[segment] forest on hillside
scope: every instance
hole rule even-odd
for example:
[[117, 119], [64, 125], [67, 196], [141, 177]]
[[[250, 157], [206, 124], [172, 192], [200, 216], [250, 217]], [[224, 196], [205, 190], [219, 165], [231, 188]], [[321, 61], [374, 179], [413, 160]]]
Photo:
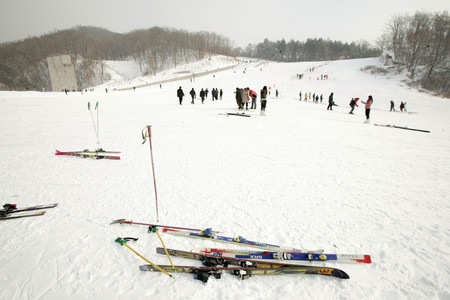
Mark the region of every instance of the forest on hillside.
[[272, 42], [266, 39], [261, 43], [255, 45], [250, 44], [244, 49], [239, 49], [240, 55], [242, 56], [284, 62], [313, 61], [320, 61], [342, 59], [375, 57], [381, 55], [381, 49], [370, 46], [369, 42], [363, 41], [348, 43], [344, 43], [340, 41], [333, 41], [329, 39], [315, 38], [310, 38], [303, 42], [291, 40], [287, 43], [284, 39], [274, 42]]
[[391, 18], [387, 24], [385, 32], [379, 39], [377, 44], [382, 49], [390, 53], [393, 61], [406, 69], [412, 82], [418, 86], [430, 90], [435, 91], [448, 97], [450, 93], [450, 17], [447, 11], [437, 13], [433, 13], [417, 12], [413, 15], [405, 14], [396, 15]]
[[386, 62], [397, 65], [399, 69], [406, 69], [413, 84], [446, 95], [450, 94], [450, 19], [447, 11], [439, 13], [430, 13], [418, 12], [413, 15], [405, 14], [394, 16], [386, 24], [384, 33], [378, 40], [375, 47], [364, 41], [346, 43], [319, 38], [310, 38], [303, 42], [291, 40], [287, 43], [284, 39], [274, 42], [267, 39], [255, 45], [250, 44], [244, 49], [234, 47], [230, 39], [214, 33], [203, 31], [194, 33], [183, 30], [156, 27], [137, 30], [124, 34], [115, 33], [102, 28], [80, 26], [18, 41], [0, 44], [0, 90], [52, 90], [46, 57], [70, 54], [74, 65], [79, 89], [97, 85], [109, 80], [108, 75], [103, 72], [106, 61], [134, 60], [139, 64], [141, 75], [151, 75], [168, 68], [202, 59], [209, 55], [240, 56], [281, 62], [322, 61], [341, 59], [375, 57], [382, 55], [387, 58]]
[[102, 83], [102, 80], [108, 80], [103, 73], [104, 62], [108, 60], [127, 60], [134, 59], [140, 65], [140, 70], [143, 75], [157, 72], [166, 68], [202, 59], [209, 53], [225, 55], [229, 56], [233, 55], [233, 48], [230, 40], [214, 33], [206, 32], [191, 33], [186, 31], [156, 27], [144, 30], [136, 30], [126, 34], [117, 34], [101, 28], [79, 26], [72, 29], [58, 31], [38, 37], [29, 38], [19, 41], [0, 44], [0, 89], [9, 90], [51, 90], [51, 86], [46, 57], [62, 55], [70, 55], [74, 64], [79, 88], [84, 88]]

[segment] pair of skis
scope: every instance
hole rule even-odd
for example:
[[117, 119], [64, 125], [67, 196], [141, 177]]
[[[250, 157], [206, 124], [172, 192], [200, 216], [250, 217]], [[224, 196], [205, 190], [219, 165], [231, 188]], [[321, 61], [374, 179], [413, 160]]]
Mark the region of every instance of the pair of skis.
[[360, 263], [371, 264], [371, 256], [366, 254], [328, 254], [322, 249], [312, 251], [266, 243], [253, 241], [248, 240], [240, 236], [235, 238], [218, 235], [219, 232], [213, 231], [209, 228], [205, 230], [181, 227], [169, 226], [128, 221], [124, 219], [117, 219], [110, 224], [118, 223], [122, 224], [141, 225], [152, 227], [158, 227], [162, 228], [162, 232], [168, 234], [178, 236], [208, 240], [230, 244], [252, 247], [262, 249], [257, 251], [241, 250], [232, 250], [213, 248], [194, 249], [193, 251], [205, 254], [213, 254], [221, 256], [232, 257], [240, 259], [280, 260], [317, 262], [332, 261], [342, 263]]
[[120, 153], [119, 151], [107, 151], [100, 148], [92, 151], [91, 150], [75, 151], [70, 151], [64, 152], [56, 150], [55, 156], [56, 155], [60, 155], [75, 156], [83, 158], [101, 159], [105, 159], [120, 160], [120, 156], [110, 155], [107, 154]]
[[21, 209], [17, 209], [15, 204], [6, 204], [4, 205], [4, 209], [0, 210], [0, 221], [3, 220], [15, 219], [29, 217], [39, 216], [44, 215], [46, 211], [43, 211], [31, 213], [15, 215], [15, 213], [20, 213], [32, 211], [45, 209], [57, 207], [58, 203], [54, 203], [54, 204], [43, 205], [39, 205], [27, 207]]
[[[152, 265], [142, 265], [138, 268], [142, 271], [160, 272], [160, 269], [170, 273], [190, 273], [194, 274], [196, 279], [206, 282], [212, 276], [220, 279], [223, 272], [230, 273], [242, 279], [246, 279], [255, 275], [321, 275], [335, 277], [341, 279], [349, 279], [349, 275], [340, 269], [327, 267], [304, 265], [297, 265], [272, 262], [264, 262], [252, 260], [227, 257], [223, 257], [215, 255], [178, 250], [171, 249], [167, 249], [168, 254], [172, 256], [176, 256], [188, 259], [203, 261], [204, 267], [188, 266], [184, 266], [158, 265], [158, 268]], [[165, 248], [157, 248], [156, 251], [159, 254], [166, 254]]]
[[212, 254], [240, 259], [284, 260], [299, 261], [315, 261], [319, 262], [328, 261], [332, 261], [350, 263], [371, 263], [371, 259], [370, 255], [360, 254], [329, 254], [323, 253], [323, 250], [307, 251], [294, 248], [286, 247], [270, 244], [251, 241], [248, 240], [239, 236], [236, 238], [221, 236], [214, 234], [208, 235], [209, 231], [194, 232], [177, 230], [175, 229], [164, 228], [163, 232], [178, 236], [183, 236], [193, 238], [212, 240], [219, 242], [255, 247], [267, 250], [265, 251], [229, 250], [212, 248], [194, 249], [193, 252], [208, 254]]
[[[235, 238], [218, 235], [209, 228], [202, 231], [197, 232], [185, 230], [180, 230], [169, 228], [163, 228], [163, 233], [171, 234], [171, 235], [211, 240], [218, 242], [220, 242], [238, 245], [245, 246], [253, 247], [263, 249], [268, 249], [277, 251], [292, 252], [305, 252], [305, 250], [290, 247], [286, 247], [277, 245], [254, 241], [248, 240], [242, 236], [238, 236]], [[319, 252], [323, 250], [318, 250], [315, 252]]]
[[[308, 275], [314, 274], [331, 276], [348, 280], [348, 275], [340, 269], [313, 265], [298, 265], [292, 264], [299, 261], [312, 262], [319, 262], [330, 261], [350, 263], [371, 263], [371, 255], [355, 254], [327, 254], [322, 250], [310, 251], [264, 243], [251, 241], [241, 237], [234, 238], [216, 235], [219, 233], [209, 228], [205, 230], [136, 222], [120, 219], [112, 222], [111, 224], [117, 223], [124, 224], [149, 226], [149, 228], [160, 227], [164, 233], [180, 236], [210, 240], [226, 243], [255, 247], [265, 249], [252, 251], [246, 250], [231, 250], [212, 248], [198, 248], [191, 251], [168, 249], [167, 254], [163, 248], [157, 248], [157, 253], [202, 261], [205, 266], [201, 267], [192, 266], [160, 265], [158, 267], [168, 273], [190, 273], [195, 274], [195, 278], [206, 282], [211, 275], [219, 279], [223, 273], [230, 273], [244, 279], [254, 275], [283, 275], [287, 274]], [[140, 271], [162, 271], [151, 265], [141, 265]]]

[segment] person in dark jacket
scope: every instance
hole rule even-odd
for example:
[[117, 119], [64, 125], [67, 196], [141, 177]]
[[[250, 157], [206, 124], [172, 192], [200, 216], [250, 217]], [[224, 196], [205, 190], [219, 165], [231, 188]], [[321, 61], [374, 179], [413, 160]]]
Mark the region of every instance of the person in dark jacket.
[[200, 97], [203, 105], [204, 102], [205, 96], [205, 91], [202, 89], [204, 88], [202, 88], [199, 94]]
[[267, 86], [264, 86], [260, 93], [261, 105], [261, 115], [265, 115], [265, 111], [267, 102]]
[[351, 103], [350, 101], [351, 112], [350, 110], [349, 114], [353, 114], [353, 113], [355, 106], [359, 106], [357, 104], [357, 99], [359, 98], [352, 98]]
[[390, 111], [394, 111], [395, 113], [395, 106], [394, 101], [391, 100], [390, 103]]
[[196, 97], [196, 93], [194, 89], [192, 88], [190, 92], [190, 94], [192, 98], [191, 104], [195, 104], [194, 101], [194, 100]]
[[328, 110], [332, 110], [332, 105], [333, 107], [334, 103], [333, 97], [334, 93], [332, 92], [329, 97], [329, 103], [327, 109]]
[[181, 106], [182, 105], [182, 101], [184, 96], [184, 93], [181, 87], [181, 85], [177, 91], [177, 97], [179, 98], [179, 102]]
[[236, 93], [236, 101], [238, 105], [238, 108], [241, 109], [243, 108], [242, 95], [242, 89], [241, 89], [237, 87], [236, 90], [235, 95]]

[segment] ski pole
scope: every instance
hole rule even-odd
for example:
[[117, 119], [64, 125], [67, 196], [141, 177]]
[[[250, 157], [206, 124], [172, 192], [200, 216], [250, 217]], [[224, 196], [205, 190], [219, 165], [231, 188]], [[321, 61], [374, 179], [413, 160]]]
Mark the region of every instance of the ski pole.
[[97, 144], [100, 144], [99, 139], [99, 111], [98, 104], [99, 104], [97, 100], [95, 108], [97, 112]]
[[158, 231], [158, 228], [154, 226], [149, 226], [149, 228], [148, 232], [153, 232], [157, 233], [158, 236], [161, 242], [167, 256], [173, 268], [174, 266], [174, 265], [169, 254], [167, 249]]
[[129, 246], [125, 243], [127, 243], [127, 240], [119, 237], [114, 241], [122, 245], [124, 245], [141, 258], [145, 261], [149, 263], [160, 271], [168, 275], [169, 277], [174, 278], [173, 276], [161, 268], [144, 257]]
[[[158, 203], [157, 192], [155, 175], [155, 171], [154, 166], [152, 149], [151, 136], [151, 125], [147, 125], [143, 130], [142, 133], [143, 139], [144, 139], [142, 144], [144, 144], [146, 141], [146, 137], [150, 138], [149, 139], [150, 150], [152, 167], [153, 177], [154, 184], [155, 198], [156, 208], [157, 222], [159, 222]], [[147, 128], [148, 131], [146, 133], [145, 130]]]
[[97, 143], [99, 143], [98, 133], [96, 127], [93, 116], [92, 111], [90, 107], [90, 102], [88, 102], [88, 110], [90, 111], [91, 117], [93, 123], [94, 131], [96, 135], [97, 139]]
[[[116, 219], [118, 220], [114, 220], [109, 224], [117, 224], [115, 223], [122, 224], [137, 225], [152, 226], [156, 226], [162, 228], [178, 229], [182, 230], [195, 231], [202, 231], [202, 229], [189, 228], [183, 227], [170, 226], [164, 225], [154, 224], [138, 222], [130, 221], [123, 219]], [[219, 233], [219, 231], [214, 231], [215, 233]]]

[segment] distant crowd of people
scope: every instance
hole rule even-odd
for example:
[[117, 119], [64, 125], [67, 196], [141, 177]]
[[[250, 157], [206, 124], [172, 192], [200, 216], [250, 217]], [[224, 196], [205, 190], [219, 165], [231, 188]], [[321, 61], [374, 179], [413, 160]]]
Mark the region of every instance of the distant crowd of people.
[[[222, 99], [223, 95], [223, 91], [221, 88], [220, 90], [217, 88], [213, 88], [211, 92], [212, 100], [213, 101], [223, 100]], [[208, 88], [204, 89], [202, 88], [199, 93], [199, 96], [201, 100], [201, 103], [204, 104], [204, 100], [208, 98], [209, 92]], [[182, 105], [183, 98], [185, 95], [183, 90], [181, 85], [177, 91], [177, 96], [179, 99], [179, 104]], [[192, 88], [189, 93], [191, 96], [191, 104], [195, 104], [195, 100], [197, 97], [196, 91]]]
[[[241, 88], [237, 87], [235, 93], [236, 104], [237, 104], [239, 110], [257, 110], [257, 103], [258, 93], [249, 87]], [[314, 103], [322, 103], [324, 98], [323, 94], [307, 92], [303, 93], [299, 92], [299, 100], [310, 101]], [[264, 115], [267, 104], [267, 96], [270, 95], [270, 90], [265, 85], [260, 91], [261, 115]], [[374, 101], [372, 96], [370, 94], [366, 101], [360, 101], [364, 104], [365, 111], [366, 123], [370, 123], [370, 117], [371, 107]], [[212, 101], [222, 100], [223, 94], [223, 89], [213, 88], [211, 92]], [[350, 108], [349, 114], [354, 114], [355, 107], [358, 107], [358, 102], [361, 98], [355, 97], [351, 99], [349, 104]], [[334, 92], [331, 92], [328, 98], [328, 103], [327, 110], [333, 110], [333, 106], [338, 106], [334, 100]], [[199, 93], [203, 105], [204, 100], [208, 98], [209, 92], [208, 88], [202, 88]], [[185, 94], [181, 86], [177, 91], [177, 96], [179, 100], [179, 104], [181, 105]], [[194, 88], [191, 88], [189, 93], [191, 97], [191, 104], [195, 104], [195, 99], [197, 98], [197, 94]], [[406, 102], [401, 101], [399, 108], [401, 112], [406, 111]], [[395, 111], [395, 106], [394, 101], [390, 101], [390, 111]], [[279, 94], [277, 89], [275, 90], [276, 96], [277, 98]]]

